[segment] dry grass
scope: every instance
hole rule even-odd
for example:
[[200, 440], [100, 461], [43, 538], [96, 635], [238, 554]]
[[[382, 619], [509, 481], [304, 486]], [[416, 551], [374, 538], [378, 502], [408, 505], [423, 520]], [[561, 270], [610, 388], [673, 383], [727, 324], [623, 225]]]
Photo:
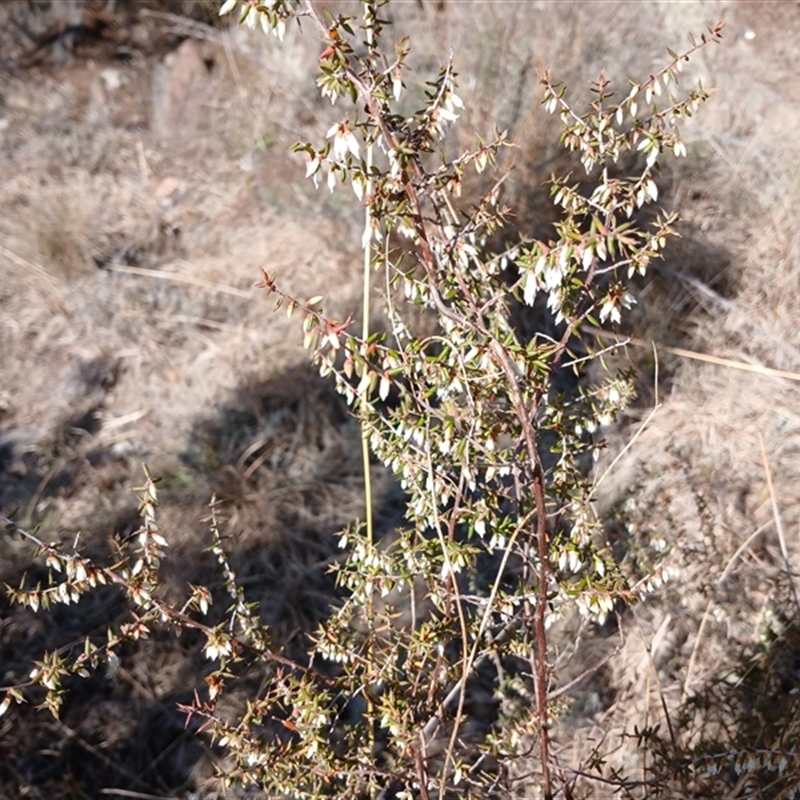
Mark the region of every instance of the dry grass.
[[[162, 518], [180, 565], [167, 574], [170, 589], [211, 579], [199, 517], [212, 492], [227, 500], [228, 529], [244, 582], [289, 639], [323, 613], [330, 591], [323, 567], [334, 551], [330, 534], [361, 511], [356, 430], [332, 393], [304, 368], [298, 325], [277, 314], [251, 288], [261, 266], [277, 274], [285, 291], [326, 295], [335, 314], [357, 307], [359, 218], [345, 192], [316, 193], [301, 181], [301, 162], [285, 152], [294, 139], [323, 136], [335, 113], [312, 88], [317, 42], [291, 34], [283, 47], [247, 33], [197, 26], [192, 46], [175, 52], [177, 20], [152, 17], [140, 24], [160, 32], [161, 52], [135, 47], [129, 60], [60, 56], [45, 48], [40, 61], [4, 76], [0, 154], [0, 377], [0, 510], [21, 509], [22, 520], [51, 538], [81, 536], [91, 553], [103, 555], [136, 524], [133, 495], [142, 460], [164, 478]], [[400, 29], [411, 36], [420, 79], [453, 48], [468, 111], [458, 130], [488, 136], [495, 120], [521, 147], [509, 154], [522, 225], [541, 226], [542, 182], [560, 164], [552, 124], [537, 112], [536, 69], [547, 65], [578, 94], [603, 66], [613, 79], [648, 71], [690, 31], [727, 16], [727, 42], [702, 56], [694, 72], [720, 91], [687, 131], [693, 154], [665, 176], [668, 201], [682, 210], [685, 237], [659, 275], [641, 290], [637, 333], [658, 343], [800, 373], [796, 211], [800, 196], [800, 98], [794, 77], [800, 12], [794, 3], [499, 3], [469, 9], [449, 2], [442, 13], [410, 2], [390, 7]], [[614, 530], [644, 548], [665, 542], [675, 579], [625, 615], [626, 644], [609, 666], [569, 694], [574, 705], [556, 736], [566, 744], [562, 759], [577, 764], [600, 739], [611, 764], [631, 766], [634, 747], [621, 733], [688, 708], [693, 716], [679, 734], [687, 743], [772, 739], [759, 691], [797, 692], [796, 673], [775, 663], [797, 658], [796, 617], [777, 518], [793, 573], [798, 573], [800, 415], [795, 384], [663, 353], [658, 357], [660, 409], [603, 486], [599, 507]], [[183, 731], [174, 703], [185, 701], [204, 670], [191, 637], [153, 640], [127, 653], [118, 676], [77, 687], [61, 725], [21, 709], [0, 720], [0, 793], [10, 797], [95, 796], [105, 786], [173, 796], [203, 783], [213, 756]], [[48, 620], [2, 606], [0, 653], [4, 684], [25, 674], [29, 657], [116, 620], [124, 611], [112, 595]], [[204, 64], [184, 102], [188, 128], [170, 129], [163, 98], [178, 57]], [[609, 461], [631, 439], [655, 398], [645, 379], [641, 406], [609, 433]], [[1, 540], [2, 577], [14, 583], [30, 559], [20, 542]], [[616, 644], [608, 631], [598, 631], [585, 643], [586, 664]], [[389, 528], [400, 502], [386, 480], [379, 493]], [[58, 24], [60, 11], [39, 5], [31, 27]], [[6, 39], [0, 56], [13, 65], [22, 51]], [[775, 492], [768, 491], [762, 441]], [[716, 697], [714, 709], [692, 700]]]

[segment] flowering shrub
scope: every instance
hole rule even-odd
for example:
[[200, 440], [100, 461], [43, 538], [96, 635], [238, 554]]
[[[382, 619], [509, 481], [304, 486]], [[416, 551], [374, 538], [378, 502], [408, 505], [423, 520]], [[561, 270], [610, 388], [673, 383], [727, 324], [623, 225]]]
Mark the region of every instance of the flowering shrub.
[[[362, 328], [326, 315], [323, 298], [290, 297], [266, 270], [259, 285], [291, 313], [301, 314], [306, 346], [323, 376], [329, 376], [359, 418], [366, 449], [394, 472], [408, 496], [406, 525], [384, 542], [374, 539], [368, 486], [367, 519], [341, 533], [342, 560], [334, 567], [344, 598], [313, 636], [308, 663], [293, 661], [274, 648], [268, 630], [247, 600], [225, 555], [213, 504], [210, 519], [212, 545], [232, 601], [225, 624], [206, 625], [210, 590], [194, 586], [180, 607], [158, 599], [158, 568], [168, 545], [156, 522], [157, 486], [149, 474], [141, 494], [142, 523], [133, 551], [104, 569], [33, 538], [51, 568], [49, 585], [14, 589], [11, 597], [35, 610], [55, 602], [71, 603], [101, 582], [123, 586], [132, 604], [132, 621], [101, 645], [90, 643], [74, 664], [56, 652], [38, 662], [29, 679], [46, 690], [45, 707], [58, 714], [65, 676], [108, 661], [121, 640], [146, 636], [154, 623], [194, 628], [206, 634], [205, 655], [218, 664], [186, 710], [231, 757], [226, 785], [258, 785], [270, 796], [398, 797], [513, 796], [522, 789], [515, 776], [525, 771], [544, 797], [571, 796], [576, 775], [601, 767], [601, 759], [567, 768], [555, 758], [549, 733], [567, 687], [559, 683], [549, 632], [555, 622], [579, 614], [583, 625], [597, 624], [669, 577], [655, 563], [645, 575], [625, 571], [608, 546], [591, 502], [598, 482], [590, 467], [603, 442], [599, 433], [635, 396], [631, 376], [607, 371], [593, 383], [562, 391], [564, 374], [581, 374], [619, 344], [599, 351], [589, 329], [618, 324], [635, 301], [631, 281], [659, 257], [674, 229], [675, 215], [657, 210], [642, 221], [641, 209], [658, 201], [656, 174], [661, 157], [686, 155], [678, 127], [709, 95], [702, 88], [681, 91], [678, 76], [693, 52], [720, 37], [721, 24], [620, 97], [602, 74], [592, 88], [593, 100], [585, 112], [572, 107], [565, 87], [543, 74], [544, 110], [561, 118], [563, 145], [576, 154], [585, 176], [553, 176], [550, 192], [561, 215], [550, 239], [498, 245], [511, 213], [503, 201], [503, 175], [488, 181], [484, 195], [466, 207], [460, 201], [467, 170], [487, 173], [508, 143], [502, 134], [450, 159], [442, 146], [462, 107], [452, 59], [425, 87], [423, 107], [409, 114], [404, 105], [410, 46], [405, 38], [387, 47], [387, 23], [380, 18], [381, 1], [364, 0], [362, 19], [340, 17], [326, 23], [314, 3], [226, 1], [220, 9], [283, 39], [287, 23], [297, 17], [325, 39], [317, 83], [322, 96], [346, 107], [322, 143], [297, 143], [306, 160], [306, 176], [334, 191], [347, 184], [364, 207], [365, 299]], [[218, 700], [243, 666], [255, 662], [264, 672], [263, 688], [238, 718], [218, 711]], [[385, 289], [385, 333], [369, 331], [369, 279], [377, 273]], [[523, 337], [512, 316], [545, 305], [551, 323]], [[418, 308], [435, 318], [435, 333], [418, 334], [413, 321]], [[2, 708], [24, 699], [23, 687], [8, 689]], [[478, 712], [478, 685], [491, 686], [491, 700]]]

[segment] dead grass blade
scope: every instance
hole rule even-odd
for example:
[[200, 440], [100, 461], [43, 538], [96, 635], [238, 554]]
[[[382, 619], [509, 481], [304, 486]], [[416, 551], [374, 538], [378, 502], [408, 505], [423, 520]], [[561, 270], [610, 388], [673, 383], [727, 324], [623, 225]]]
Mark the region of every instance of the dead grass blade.
[[48, 286], [53, 287], [58, 286], [58, 281], [56, 277], [49, 272], [43, 267], [20, 256], [0, 244], [0, 255], [17, 266], [23, 268], [27, 274], [32, 274], [44, 281]]
[[784, 529], [780, 515], [771, 472], [766, 452], [763, 437], [759, 431], [759, 441], [773, 512], [774, 521], [787, 574], [792, 591], [793, 597], [798, 613], [800, 613], [800, 600], [791, 567]]
[[157, 795], [149, 794], [118, 788], [103, 788], [100, 793], [103, 795], [129, 798], [133, 798], [135, 800], [171, 800], [171, 795]]
[[[692, 350], [662, 345], [635, 337], [626, 337], [620, 342], [626, 342], [641, 347], [653, 348], [657, 347], [660, 351], [681, 357], [713, 364], [733, 369], [755, 373], [774, 378], [800, 382], [800, 373], [775, 369], [759, 364], [753, 364], [742, 361], [707, 354]], [[604, 336], [616, 336], [613, 332], [599, 330], [599, 329], [587, 326], [583, 330], [600, 340]]]
[[187, 284], [214, 291], [248, 299], [253, 297], [253, 292], [215, 283], [191, 276], [151, 269], [122, 265], [111, 264], [104, 268], [116, 272], [136, 275]]
[[[658, 349], [674, 355], [743, 371], [751, 372], [775, 378], [800, 382], [800, 373], [781, 370], [767, 367], [761, 364], [754, 364], [702, 353], [691, 350], [660, 345]], [[634, 345], [646, 347], [653, 347], [654, 343], [632, 337], [628, 339]]]

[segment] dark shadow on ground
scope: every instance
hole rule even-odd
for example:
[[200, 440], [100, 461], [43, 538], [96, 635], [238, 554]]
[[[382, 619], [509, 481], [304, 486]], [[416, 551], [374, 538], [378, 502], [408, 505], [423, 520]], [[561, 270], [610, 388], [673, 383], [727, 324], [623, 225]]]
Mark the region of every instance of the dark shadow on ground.
[[[364, 513], [359, 426], [340, 397], [311, 368], [299, 365], [263, 380], [244, 380], [217, 409], [195, 422], [176, 462], [182, 466], [166, 471], [159, 493], [159, 521], [170, 546], [160, 572], [164, 596], [181, 604], [188, 595], [188, 583], [209, 586], [214, 598], [207, 622], [217, 625], [230, 602], [217, 561], [206, 549], [211, 540], [203, 515], [212, 494], [218, 499], [221, 528], [231, 565], [248, 602], [256, 602], [276, 644], [290, 657], [304, 657], [309, 635], [329, 612], [338, 594], [328, 567], [341, 556], [336, 533]], [[105, 664], [87, 680], [71, 680], [60, 721], [33, 707], [43, 696], [32, 689], [28, 705], [11, 707], [0, 722], [0, 795], [7, 797], [95, 797], [110, 787], [156, 795], [194, 789], [211, 774], [212, 751], [203, 737], [188, 736], [176, 703], [190, 703], [195, 689], [202, 692], [213, 664], [203, 655], [203, 634], [154, 630], [148, 639], [122, 647], [119, 663]], [[47, 650], [61, 648], [66, 657], [78, 657], [86, 636], [101, 643], [108, 625], [116, 629], [132, 617], [121, 589], [103, 586], [76, 603], [35, 614], [2, 598], [0, 640], [3, 686], [24, 683], [35, 661]], [[98, 444], [99, 426], [80, 427], [81, 433], [64, 437], [64, 429], [74, 430], [74, 411], [48, 438], [48, 446], [30, 454], [6, 448], [2, 465], [3, 500], [23, 509], [52, 501], [67, 505], [78, 491], [83, 498], [104, 492], [103, 471], [89, 465], [119, 458]], [[86, 518], [78, 549], [108, 564], [138, 528], [136, 501], [130, 488], [142, 482], [137, 463], [116, 464], [128, 489], [119, 493], [117, 506], [94, 519]], [[46, 567], [33, 558], [32, 548], [16, 534], [1, 532], [0, 545], [5, 555], [0, 577], [13, 587], [47, 581]], [[379, 465], [373, 465], [378, 535], [390, 530], [403, 519], [403, 495]], [[234, 705], [256, 691], [266, 672], [257, 665], [249, 669], [232, 695]], [[62, 546], [69, 552], [75, 532], [62, 532]]]

